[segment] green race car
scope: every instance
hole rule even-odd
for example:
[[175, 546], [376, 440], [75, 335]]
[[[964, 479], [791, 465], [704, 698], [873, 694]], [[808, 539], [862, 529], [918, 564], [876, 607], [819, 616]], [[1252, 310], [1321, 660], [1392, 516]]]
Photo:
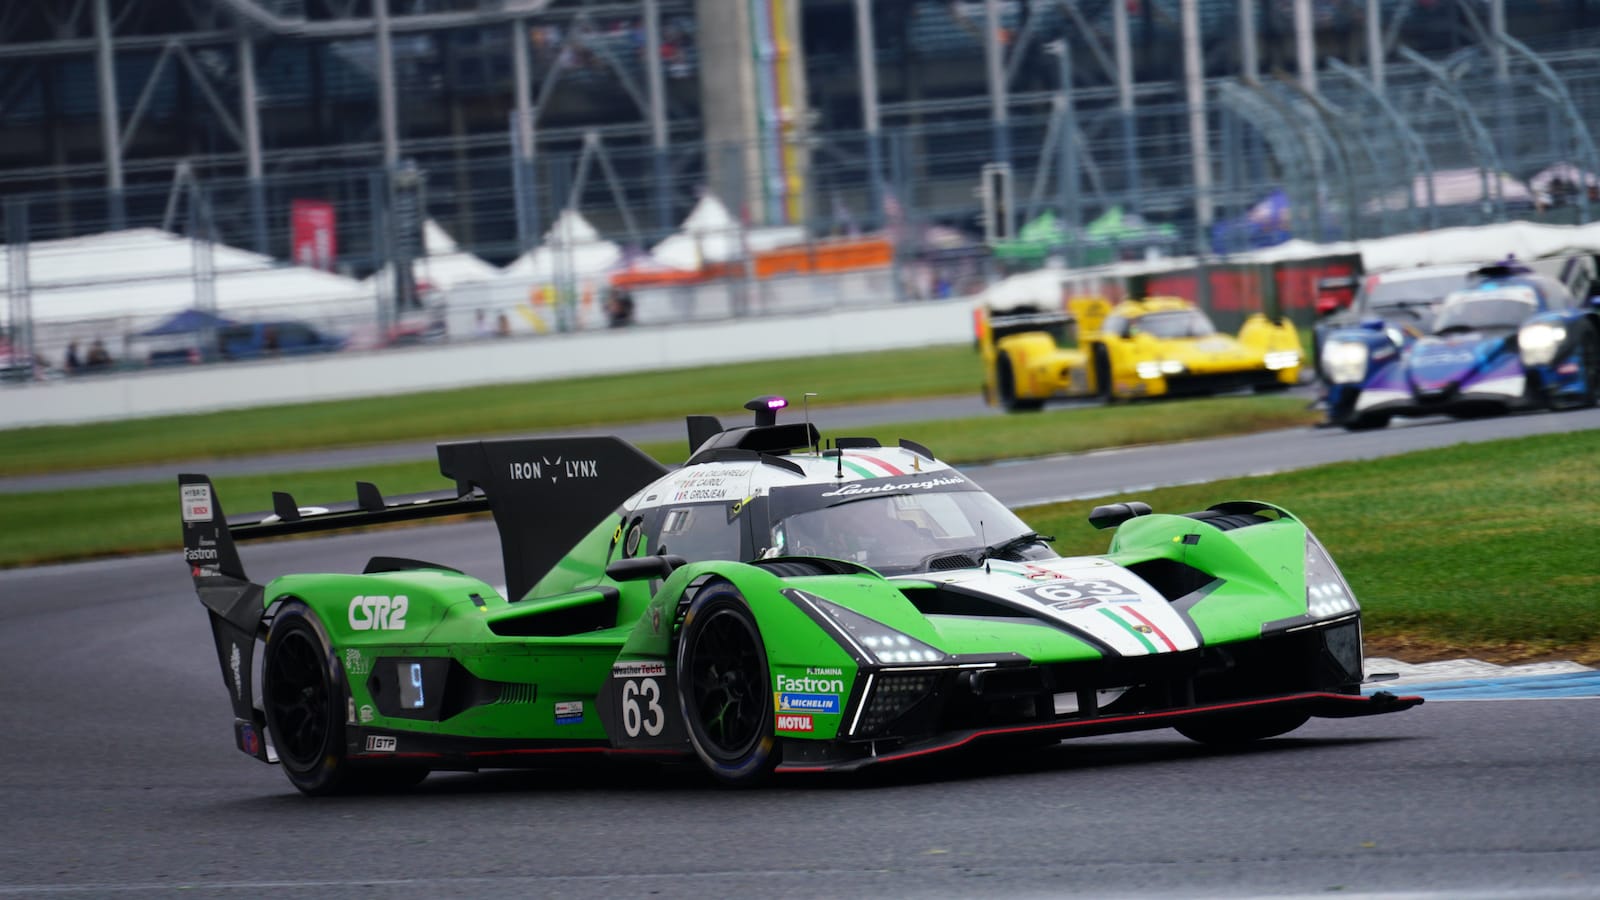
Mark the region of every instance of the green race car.
[[[754, 424], [725, 428], [712, 416], [689, 417], [690, 460], [670, 471], [620, 439], [605, 437], [488, 440], [439, 444], [440, 469], [456, 490], [394, 499], [358, 482], [356, 502], [304, 509], [280, 492], [272, 513], [226, 519], [207, 476], [180, 474], [185, 557], [212, 625], [241, 751], [282, 766], [294, 786], [311, 795], [413, 784], [431, 771], [544, 766], [563, 759], [624, 755], [698, 760], [720, 781], [746, 785], [777, 771], [848, 770], [996, 741], [1031, 741], [1169, 727], [1202, 742], [1235, 743], [1286, 733], [1313, 716], [1352, 717], [1411, 708], [1420, 698], [1359, 691], [1364, 678], [1359, 606], [1332, 559], [1299, 519], [1270, 504], [1235, 501], [1185, 515], [1154, 514], [1140, 502], [1099, 506], [1090, 522], [1116, 529], [1106, 555], [1068, 559], [979, 486], [916, 443], [842, 437], [824, 442], [811, 422], [777, 423], [781, 397], [751, 400]], [[421, 560], [374, 557], [359, 574], [288, 574], [261, 586], [246, 578], [235, 540], [491, 511], [501, 539], [505, 586]]]

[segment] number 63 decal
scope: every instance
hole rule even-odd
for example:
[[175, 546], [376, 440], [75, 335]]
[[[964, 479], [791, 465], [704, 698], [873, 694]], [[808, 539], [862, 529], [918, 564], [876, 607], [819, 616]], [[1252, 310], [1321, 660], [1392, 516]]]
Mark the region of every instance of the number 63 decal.
[[621, 692], [621, 712], [623, 731], [630, 737], [638, 737], [642, 732], [651, 737], [659, 736], [665, 724], [665, 712], [661, 705], [661, 691], [659, 683], [653, 678], [624, 680]]

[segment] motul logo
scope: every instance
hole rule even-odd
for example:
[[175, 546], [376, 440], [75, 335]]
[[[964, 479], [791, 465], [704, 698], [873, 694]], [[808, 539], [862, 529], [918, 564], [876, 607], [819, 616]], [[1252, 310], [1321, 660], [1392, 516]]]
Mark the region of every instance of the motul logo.
[[810, 715], [777, 715], [776, 720], [776, 730], [796, 732], [813, 732], [813, 721]]

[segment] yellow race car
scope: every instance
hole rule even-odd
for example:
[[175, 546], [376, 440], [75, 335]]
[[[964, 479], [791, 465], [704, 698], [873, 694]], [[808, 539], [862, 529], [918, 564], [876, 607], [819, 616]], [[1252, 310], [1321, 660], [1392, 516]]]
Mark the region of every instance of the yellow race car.
[[1257, 313], [1246, 319], [1237, 337], [1218, 332], [1207, 315], [1191, 301], [1177, 297], [1153, 297], [1112, 304], [1099, 297], [1071, 297], [1064, 312], [1020, 305], [1009, 309], [981, 308], [977, 311], [978, 345], [985, 369], [984, 393], [987, 401], [1013, 411], [1036, 410], [1052, 397], [1101, 397], [1107, 401], [1159, 396], [1211, 393], [1250, 388], [1260, 391], [1288, 389], [1299, 381], [1301, 346], [1294, 324]]

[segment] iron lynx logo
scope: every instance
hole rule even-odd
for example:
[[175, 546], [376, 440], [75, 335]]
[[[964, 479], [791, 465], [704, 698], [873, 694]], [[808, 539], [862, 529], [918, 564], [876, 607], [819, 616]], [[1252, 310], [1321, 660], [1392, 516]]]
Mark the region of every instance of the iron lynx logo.
[[554, 482], [564, 478], [598, 478], [598, 461], [593, 459], [566, 459], [558, 457], [553, 460], [542, 458], [538, 461], [518, 461], [509, 463], [510, 477], [512, 481], [525, 481], [548, 480]]

